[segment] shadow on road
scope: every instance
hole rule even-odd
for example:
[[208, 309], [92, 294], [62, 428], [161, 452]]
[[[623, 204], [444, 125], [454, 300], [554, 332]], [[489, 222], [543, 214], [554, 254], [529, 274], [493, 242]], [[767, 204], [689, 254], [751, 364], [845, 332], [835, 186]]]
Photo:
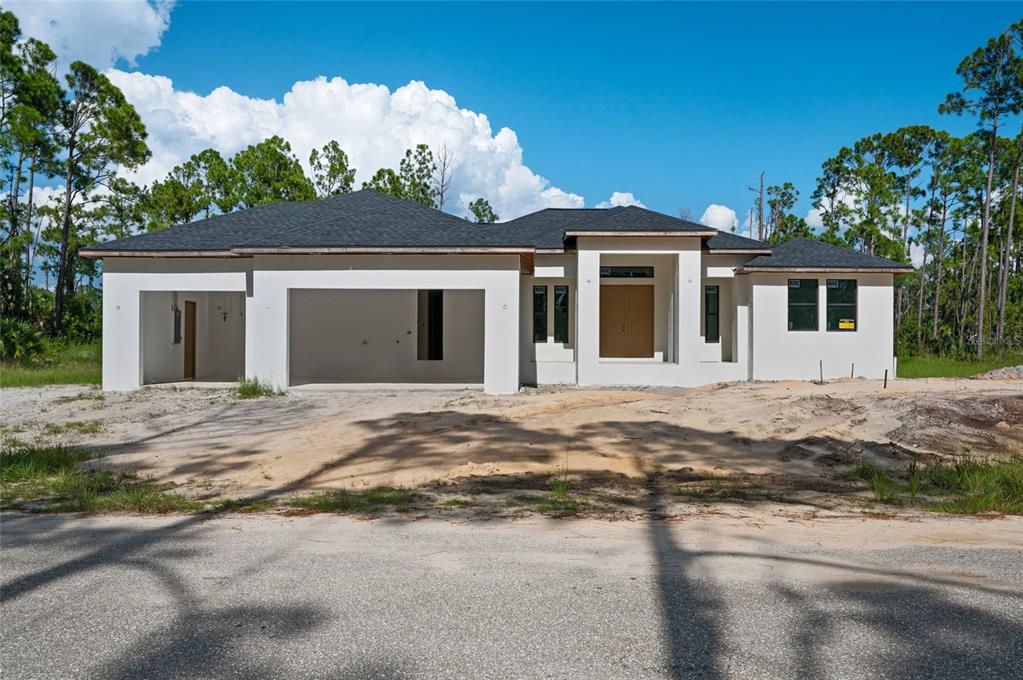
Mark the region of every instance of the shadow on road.
[[[646, 469], [647, 520], [636, 528], [648, 532], [662, 635], [664, 674], [674, 678], [719, 678], [732, 675], [735, 664], [756, 664], [730, 641], [730, 616], [742, 616], [742, 603], [729, 598], [729, 583], [714, 578], [713, 565], [726, 559], [733, 565], [774, 560], [835, 573], [840, 580], [821, 601], [797, 586], [777, 579], [766, 587], [780, 608], [760, 624], [773, 645], [781, 646], [797, 677], [824, 678], [830, 674], [823, 650], [851, 627], [868, 630], [879, 642], [862, 651], [882, 676], [898, 678], [929, 677], [1018, 677], [1023, 621], [1005, 619], [972, 602], [977, 598], [1008, 597], [1020, 602], [1020, 593], [951, 576], [938, 578], [897, 569], [852, 563], [813, 554], [785, 554], [769, 544], [756, 551], [700, 550], [685, 546], [685, 525], [664, 520], [667, 489], [659, 482], [658, 468]], [[51, 518], [51, 530], [31, 533], [5, 532], [5, 548], [12, 549], [29, 543], [59, 552], [70, 550], [80, 555], [7, 580], [0, 589], [3, 605], [31, 596], [45, 598], [48, 586], [110, 566], [149, 573], [175, 608], [172, 623], [154, 631], [97, 674], [107, 677], [232, 674], [244, 677], [273, 677], [273, 648], [263, 660], [238, 655], [238, 644], [257, 635], [280, 638], [311, 635], [332, 621], [326, 609], [295, 594], [294, 602], [282, 607], [249, 602], [218, 608], [208, 606], [188, 583], [189, 561], [200, 558], [195, 544], [222, 511], [208, 511], [145, 530], [89, 528], [62, 531], [63, 518]], [[358, 423], [365, 433], [362, 445], [335, 458], [305, 476], [250, 498], [255, 502], [309, 488], [329, 472], [356, 462], [372, 460], [399, 467], [446, 456], [467, 441], [469, 427], [482, 452], [513, 447], [523, 459], [552, 463], [571, 447], [631, 446], [640, 458], [646, 446], [676, 446], [670, 463], [682, 466], [692, 454], [709, 455], [737, 447], [725, 434], [697, 430], [662, 421], [589, 423], [570, 432], [533, 429], [499, 417], [446, 411], [430, 414], [408, 414]], [[400, 677], [403, 666], [352, 658], [336, 677], [364, 677], [368, 671], [387, 677]], [[273, 554], [257, 555], [248, 569], [273, 569]], [[743, 444], [744, 450], [780, 446], [782, 442], [767, 440]], [[11, 514], [2, 520], [9, 529], [29, 518]], [[260, 621], [263, 629], [246, 628], [246, 621]]]

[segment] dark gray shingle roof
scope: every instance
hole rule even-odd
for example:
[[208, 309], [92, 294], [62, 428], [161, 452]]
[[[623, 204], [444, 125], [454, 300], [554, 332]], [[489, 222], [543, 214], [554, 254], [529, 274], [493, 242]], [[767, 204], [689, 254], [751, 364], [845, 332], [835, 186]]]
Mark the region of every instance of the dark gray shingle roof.
[[390, 247], [462, 247], [531, 246], [528, 242], [493, 225], [478, 225], [461, 218], [405, 200], [401, 200], [370, 190], [362, 190], [345, 195], [307, 202], [269, 204], [101, 244], [86, 250], [98, 254], [121, 251], [151, 252], [168, 251], [223, 251], [241, 248]]
[[865, 254], [850, 249], [832, 245], [811, 239], [798, 237], [773, 247], [770, 255], [757, 256], [743, 266], [740, 270], [769, 269], [789, 270], [796, 269], [867, 269], [913, 271], [911, 266], [883, 258]]
[[718, 231], [717, 235], [709, 239], [705, 242], [705, 246], [711, 251], [718, 250], [744, 250], [769, 252], [773, 249], [770, 245], [757, 240], [729, 232]]
[[406, 200], [401, 200], [370, 190], [361, 191], [311, 202], [276, 203], [243, 210], [98, 245], [82, 250], [87, 254], [126, 252], [159, 252], [228, 251], [237, 249], [422, 247], [427, 248], [477, 248], [495, 247], [560, 249], [564, 246], [566, 231], [607, 231], [692, 233], [714, 231], [707, 227], [635, 206], [606, 209], [546, 209], [504, 223], [482, 225]]
[[502, 223], [505, 228], [527, 235], [536, 248], [563, 248], [566, 232], [604, 231], [609, 232], [676, 232], [682, 234], [688, 233], [713, 232], [712, 228], [636, 206], [623, 206], [606, 209], [596, 208], [589, 209], [548, 208]]
[[270, 204], [85, 248], [82, 253], [101, 256], [121, 252], [216, 252], [251, 249], [320, 248], [484, 248], [562, 249], [571, 232], [669, 232], [683, 234], [717, 232], [704, 243], [708, 250], [762, 250], [772, 254], [755, 256], [744, 268], [790, 269], [795, 268], [897, 269], [909, 271], [909, 266], [801, 237], [775, 247], [747, 238], [635, 206], [602, 209], [546, 209], [502, 223], [482, 225], [409, 201], [396, 199], [369, 189], [311, 202]]

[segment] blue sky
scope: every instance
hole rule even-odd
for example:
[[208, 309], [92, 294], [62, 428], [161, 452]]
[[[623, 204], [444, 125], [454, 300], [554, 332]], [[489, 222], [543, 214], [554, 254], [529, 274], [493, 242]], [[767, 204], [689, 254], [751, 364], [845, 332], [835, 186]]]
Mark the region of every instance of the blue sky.
[[1020, 17], [1020, 4], [766, 4], [474, 4], [182, 3], [174, 6], [160, 41], [131, 65], [122, 58], [113, 65], [122, 71], [170, 77], [175, 90], [207, 95], [221, 85], [244, 97], [281, 100], [297, 81], [338, 75], [350, 83], [378, 83], [394, 90], [416, 79], [455, 98], [458, 107], [487, 115], [495, 132], [504, 125], [516, 131], [526, 167], [566, 192], [583, 196], [590, 206], [618, 191], [631, 192], [648, 207], [674, 214], [683, 206], [698, 218], [710, 202], [729, 206], [743, 217], [753, 199], [748, 189], [763, 169], [769, 183], [793, 181], [802, 193], [799, 212], [806, 212], [821, 161], [858, 137], [908, 124], [929, 124], [961, 133], [972, 130], [972, 121], [937, 115], [937, 104], [960, 83], [954, 69], [963, 56]]

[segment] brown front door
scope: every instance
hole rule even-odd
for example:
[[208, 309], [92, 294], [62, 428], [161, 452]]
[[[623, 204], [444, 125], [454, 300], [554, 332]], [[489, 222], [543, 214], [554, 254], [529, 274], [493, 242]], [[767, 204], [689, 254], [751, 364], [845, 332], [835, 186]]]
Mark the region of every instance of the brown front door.
[[195, 376], [196, 332], [196, 302], [186, 301], [185, 306], [184, 349], [184, 378], [194, 380]]
[[600, 333], [599, 356], [604, 357], [626, 357], [626, 292], [629, 286], [615, 285], [601, 285], [600, 290], [600, 302], [599, 306], [600, 322]]
[[653, 328], [654, 324], [653, 285], [601, 285], [600, 290], [600, 333], [599, 356], [609, 358], [653, 358]]
[[624, 286], [627, 290], [626, 301], [626, 357], [643, 358], [652, 358], [654, 353], [654, 287], [649, 285], [639, 285], [635, 286]]

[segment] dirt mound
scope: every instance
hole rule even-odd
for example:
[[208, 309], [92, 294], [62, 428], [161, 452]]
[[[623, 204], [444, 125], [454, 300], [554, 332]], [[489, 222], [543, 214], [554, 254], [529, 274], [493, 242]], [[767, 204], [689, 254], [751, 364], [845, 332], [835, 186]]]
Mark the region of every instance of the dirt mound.
[[901, 425], [888, 434], [891, 438], [905, 444], [949, 455], [985, 454], [996, 455], [1017, 455], [1023, 453], [1023, 395], [1013, 397], [973, 395], [914, 406], [901, 416]]
[[995, 369], [972, 377], [979, 379], [1012, 380], [1023, 380], [1023, 365], [1017, 365]]

